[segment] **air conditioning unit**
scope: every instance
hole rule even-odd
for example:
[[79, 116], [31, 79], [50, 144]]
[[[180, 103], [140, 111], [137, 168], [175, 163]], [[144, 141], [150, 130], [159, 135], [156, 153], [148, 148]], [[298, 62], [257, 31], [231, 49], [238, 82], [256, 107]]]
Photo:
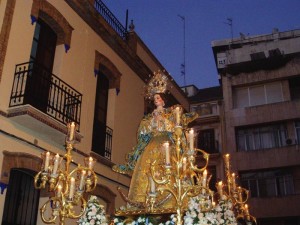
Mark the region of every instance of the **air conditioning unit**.
[[288, 138], [287, 138], [285, 142], [286, 142], [286, 145], [292, 145], [293, 143], [292, 139]]

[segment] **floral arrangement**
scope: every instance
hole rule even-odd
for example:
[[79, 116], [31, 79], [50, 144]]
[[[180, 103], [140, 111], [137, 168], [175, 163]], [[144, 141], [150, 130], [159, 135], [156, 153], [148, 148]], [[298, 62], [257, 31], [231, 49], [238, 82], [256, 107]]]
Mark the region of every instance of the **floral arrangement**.
[[98, 199], [97, 197], [92, 195], [88, 201], [87, 207], [85, 212], [84, 215], [76, 222], [80, 225], [108, 225], [107, 220], [105, 213], [104, 206], [100, 204]]
[[200, 225], [204, 224], [211, 225], [217, 225], [221, 224], [230, 225], [237, 225], [237, 223], [233, 210], [233, 206], [231, 201], [229, 200], [224, 196], [222, 198], [219, 202], [218, 205], [209, 211], [205, 212], [201, 212], [200, 205], [200, 201], [203, 201], [203, 199], [200, 195], [195, 197], [191, 198], [189, 202], [189, 207], [184, 217], [184, 225]]
[[[209, 211], [205, 212], [202, 212], [200, 206], [211, 207], [211, 201], [206, 199], [201, 195], [199, 195], [190, 199], [188, 209], [184, 217], [184, 225], [204, 225], [202, 224], [209, 225], [237, 225], [237, 221], [234, 214], [232, 202], [224, 196], [223, 197], [216, 206]], [[172, 225], [176, 224], [176, 219], [177, 221], [176, 215], [172, 214], [169, 220], [163, 223], [161, 222], [159, 223], [150, 217], [142, 216], [138, 217], [136, 220], [126, 221], [124, 219], [117, 217], [113, 220], [115, 225]]]
[[148, 217], [144, 215], [140, 216], [134, 220], [130, 220], [119, 217], [115, 217], [114, 220], [114, 225], [174, 225], [176, 221], [176, 217], [173, 213], [170, 217], [170, 220], [169, 220], [164, 223], [160, 222], [155, 218], [151, 216]]
[[[209, 211], [205, 212], [202, 212], [200, 206], [204, 204], [206, 207], [210, 207], [211, 201], [209, 200], [205, 200], [202, 195], [200, 195], [190, 199], [186, 213], [183, 218], [184, 222], [184, 225], [225, 225], [237, 225], [237, 221], [234, 214], [233, 209], [233, 203], [224, 196], [222, 198], [216, 206]], [[78, 222], [79, 225], [108, 225], [106, 216], [105, 215], [105, 211], [103, 206], [99, 204], [99, 202], [96, 196], [91, 196], [88, 202], [86, 213], [82, 216]], [[175, 225], [177, 219], [175, 214], [170, 215], [170, 219], [165, 222], [160, 222], [155, 218], [150, 216], [142, 215], [135, 219], [127, 219], [123, 217], [116, 217], [112, 220], [114, 225]]]

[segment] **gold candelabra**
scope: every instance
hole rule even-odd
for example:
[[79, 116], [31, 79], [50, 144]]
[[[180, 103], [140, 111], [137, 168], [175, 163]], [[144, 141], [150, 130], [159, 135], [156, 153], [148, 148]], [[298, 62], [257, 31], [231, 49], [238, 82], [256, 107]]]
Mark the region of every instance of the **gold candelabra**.
[[[174, 146], [171, 146], [169, 142], [162, 143], [162, 148], [165, 153], [165, 165], [158, 165], [157, 161], [151, 162], [149, 177], [149, 192], [144, 203], [139, 203], [133, 202], [129, 199], [119, 190], [123, 198], [129, 205], [134, 206], [134, 210], [127, 208], [116, 211], [116, 216], [128, 216], [144, 214], [159, 214], [176, 213], [177, 216], [176, 225], [182, 225], [183, 221], [182, 220], [183, 213], [186, 211], [189, 198], [196, 196], [201, 196], [201, 202], [202, 200], [201, 209], [203, 211], [211, 210], [215, 204], [213, 199], [214, 193], [208, 186], [211, 176], [208, 176], [206, 168], [209, 160], [209, 154], [202, 150], [194, 148], [194, 142], [195, 134], [193, 129], [182, 128], [188, 124], [180, 124], [185, 122], [182, 119], [182, 107], [175, 108], [176, 123], [173, 134]], [[204, 161], [203, 166], [201, 167], [196, 166], [196, 155], [203, 157]], [[171, 199], [175, 203], [170, 207], [164, 207], [164, 204]], [[209, 204], [204, 204], [205, 203], [209, 202]]]
[[[76, 219], [80, 218], [85, 211], [87, 203], [83, 196], [83, 193], [93, 191], [97, 184], [97, 177], [93, 169], [95, 162], [95, 160], [91, 157], [85, 159], [85, 166], [78, 164], [78, 167], [74, 169], [70, 172], [70, 165], [72, 161], [72, 152], [75, 141], [75, 123], [73, 122], [68, 124], [68, 133], [66, 139], [66, 153], [63, 158], [58, 154], [54, 155], [49, 152], [43, 153], [42, 156], [43, 162], [41, 170], [34, 178], [34, 184], [36, 189], [43, 189], [48, 187], [48, 191], [52, 193], [53, 197], [50, 197], [43, 205], [40, 210], [42, 221], [47, 224], [54, 223], [58, 217], [61, 225], [65, 225], [65, 218]], [[62, 169], [62, 162], [64, 159], [65, 165]]]
[[240, 186], [237, 186], [236, 180], [237, 178], [235, 173], [231, 173], [230, 164], [230, 155], [226, 153], [223, 157], [224, 161], [225, 174], [226, 178], [226, 182], [224, 183], [221, 181], [217, 183], [218, 194], [219, 194], [220, 199], [226, 198], [227, 199], [231, 200], [232, 203], [236, 214], [236, 218], [245, 220], [247, 224], [252, 223], [252, 222], [256, 223], [256, 218], [249, 214], [249, 207], [246, 203], [249, 197], [249, 191], [245, 189]]
[[[207, 177], [207, 172], [206, 168], [208, 164], [209, 154], [200, 149], [190, 148], [192, 144], [190, 143], [194, 140], [193, 130], [191, 129], [187, 136], [189, 140], [189, 147], [184, 148], [183, 138], [183, 130], [182, 126], [176, 126], [174, 134], [176, 142], [175, 147], [175, 153], [171, 159], [172, 163], [168, 164], [168, 162], [165, 167], [165, 173], [161, 178], [157, 178], [155, 174], [155, 163], [154, 161], [151, 167], [151, 177], [155, 183], [161, 185], [156, 189], [161, 193], [167, 192], [171, 194], [175, 200], [175, 209], [177, 216], [176, 224], [179, 225], [183, 224], [182, 216], [187, 207], [187, 204], [190, 197], [201, 195], [203, 203], [208, 200], [212, 202], [209, 205], [201, 204], [201, 211], [209, 211], [213, 206], [213, 192], [208, 187], [208, 185], [210, 178]], [[197, 153], [202, 155], [205, 161], [205, 165], [199, 169], [195, 164], [195, 156]], [[149, 197], [152, 198], [150, 202], [155, 202], [155, 195]], [[168, 159], [166, 159], [167, 163]]]

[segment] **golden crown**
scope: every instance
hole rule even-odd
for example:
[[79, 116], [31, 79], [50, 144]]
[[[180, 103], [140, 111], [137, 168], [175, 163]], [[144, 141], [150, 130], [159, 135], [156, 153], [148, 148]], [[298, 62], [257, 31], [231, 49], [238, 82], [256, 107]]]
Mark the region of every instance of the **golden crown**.
[[158, 70], [157, 72], [153, 72], [153, 76], [152, 77], [145, 88], [145, 98], [152, 99], [155, 94], [160, 93], [165, 93], [167, 89], [168, 77], [164, 72], [166, 71], [162, 71]]

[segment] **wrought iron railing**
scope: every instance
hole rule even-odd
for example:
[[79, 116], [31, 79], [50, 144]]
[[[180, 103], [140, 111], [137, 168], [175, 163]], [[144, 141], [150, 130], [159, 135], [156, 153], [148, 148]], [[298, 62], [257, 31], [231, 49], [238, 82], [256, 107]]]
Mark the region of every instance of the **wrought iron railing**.
[[112, 145], [113, 131], [110, 127], [106, 126], [106, 133], [105, 146], [105, 150], [104, 157], [110, 160], [111, 159]]
[[114, 15], [108, 8], [101, 0], [95, 0], [95, 5], [94, 3], [95, 8], [104, 19], [116, 32], [124, 41], [126, 39], [127, 31], [126, 29], [119, 21]]
[[12, 107], [29, 104], [57, 120], [65, 124], [71, 121], [73, 121], [80, 126], [80, 120], [82, 96], [79, 92], [53, 74], [43, 67], [33, 62], [28, 62], [16, 65], [13, 84], [9, 106]]
[[92, 149], [92, 151], [105, 158], [110, 160], [111, 158], [112, 146], [113, 130], [105, 124], [101, 123], [98, 122], [94, 122], [93, 129]]

